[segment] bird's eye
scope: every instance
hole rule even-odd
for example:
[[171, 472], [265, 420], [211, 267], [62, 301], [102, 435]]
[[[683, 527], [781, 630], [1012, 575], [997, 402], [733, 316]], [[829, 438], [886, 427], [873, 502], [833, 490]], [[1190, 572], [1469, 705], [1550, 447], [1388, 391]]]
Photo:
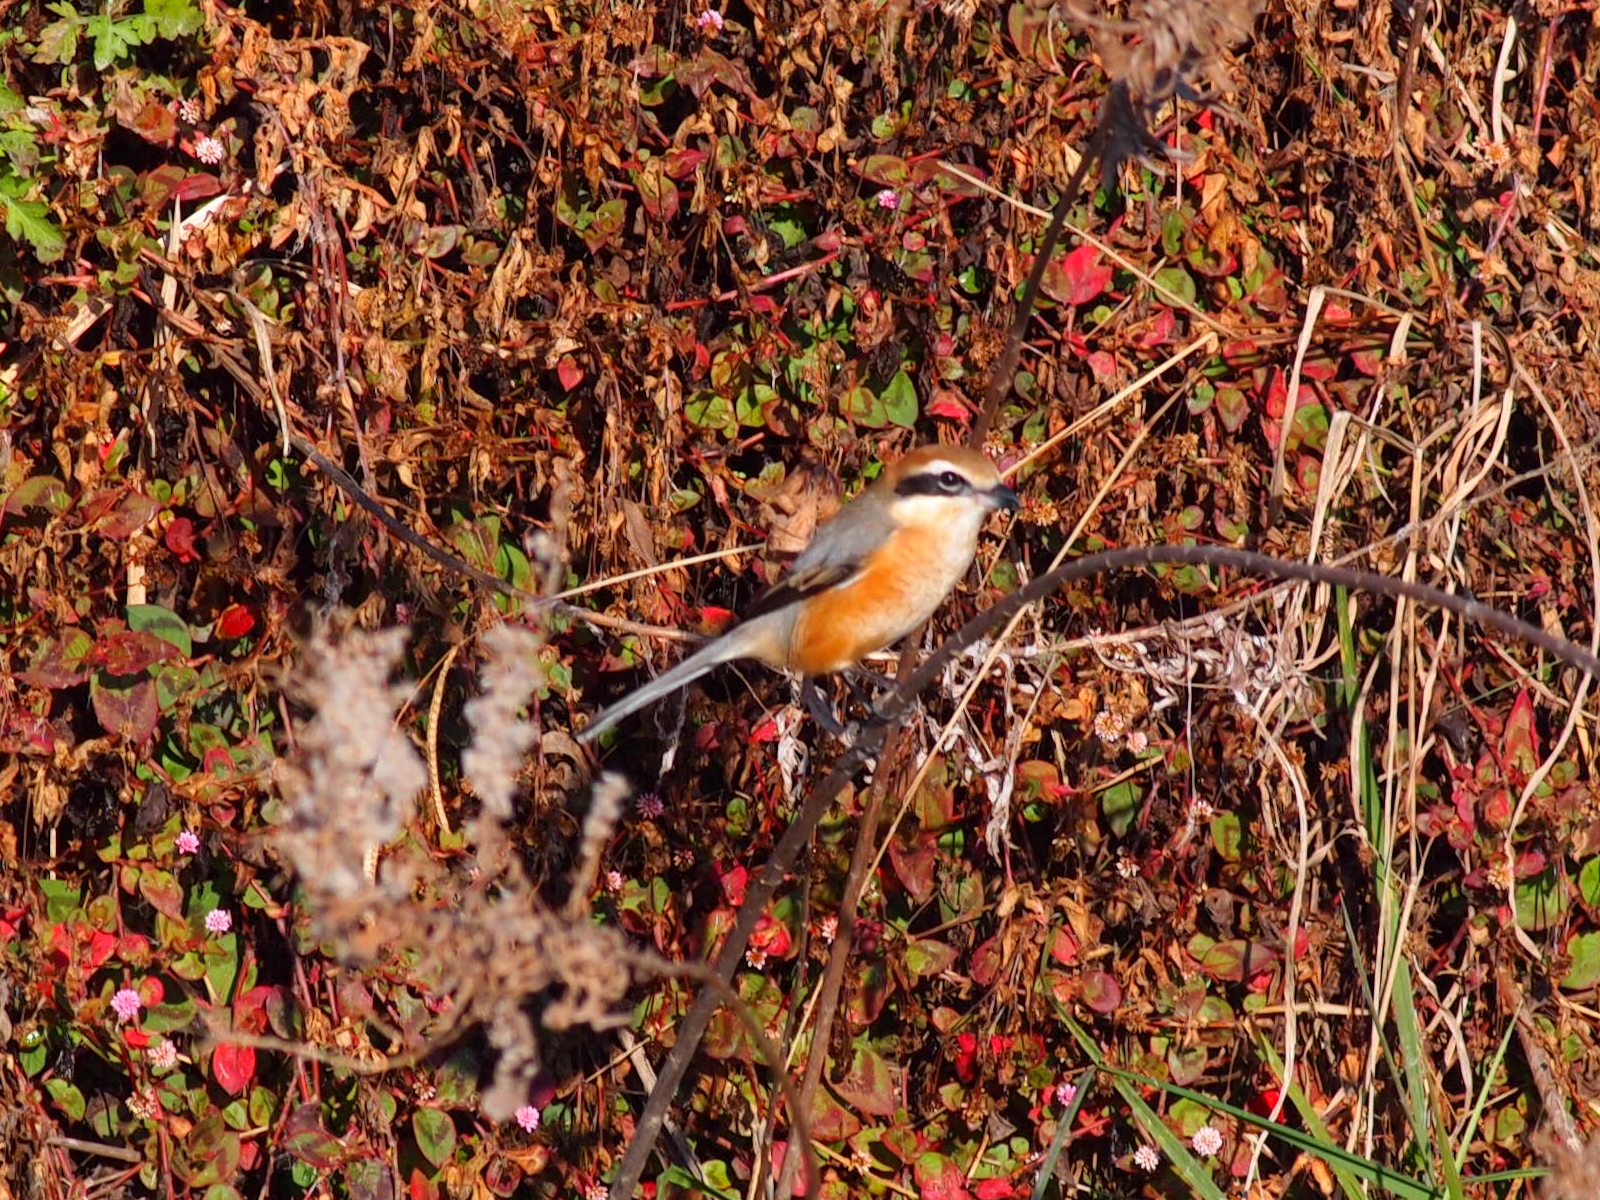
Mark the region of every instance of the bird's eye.
[[965, 484], [964, 478], [957, 472], [947, 470], [939, 475], [939, 484], [945, 491], [955, 492], [961, 490]]

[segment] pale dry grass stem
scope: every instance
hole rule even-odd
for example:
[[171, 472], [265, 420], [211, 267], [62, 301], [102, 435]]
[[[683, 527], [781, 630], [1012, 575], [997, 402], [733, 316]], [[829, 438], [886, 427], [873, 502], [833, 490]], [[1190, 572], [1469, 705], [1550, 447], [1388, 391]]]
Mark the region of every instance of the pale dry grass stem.
[[541, 640], [534, 633], [502, 626], [487, 634], [482, 692], [465, 707], [474, 738], [463, 763], [483, 807], [462, 830], [475, 851], [452, 873], [410, 844], [393, 854], [375, 879], [363, 870], [364, 847], [392, 842], [412, 815], [428, 777], [419, 755], [393, 721], [411, 689], [390, 680], [406, 636], [403, 630], [348, 634], [336, 642], [324, 633], [312, 638], [295, 692], [313, 714], [300, 732], [300, 755], [281, 780], [290, 819], [277, 833], [276, 848], [299, 877], [317, 936], [353, 963], [407, 964], [413, 983], [446, 1014], [421, 1047], [405, 1047], [393, 1062], [413, 1061], [426, 1050], [447, 1044], [468, 1028], [481, 1027], [498, 1057], [480, 1103], [488, 1118], [505, 1121], [524, 1103], [542, 1063], [539, 1026], [558, 1031], [582, 1025], [602, 1030], [619, 1023], [618, 1007], [636, 980], [659, 973], [659, 963], [633, 950], [619, 930], [589, 920], [587, 896], [599, 856], [620, 812], [619, 783], [607, 776], [598, 785], [567, 913], [556, 914], [540, 897], [504, 835], [522, 764], [535, 730], [519, 713], [541, 680], [535, 655]]

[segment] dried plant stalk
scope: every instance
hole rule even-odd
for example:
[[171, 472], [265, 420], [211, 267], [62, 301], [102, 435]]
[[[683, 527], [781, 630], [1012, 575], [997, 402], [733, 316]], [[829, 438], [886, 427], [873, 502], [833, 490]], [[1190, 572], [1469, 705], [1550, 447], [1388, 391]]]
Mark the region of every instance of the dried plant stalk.
[[619, 1005], [636, 979], [657, 973], [662, 965], [632, 949], [619, 930], [591, 922], [586, 899], [598, 860], [622, 807], [622, 781], [610, 775], [599, 780], [569, 911], [558, 915], [543, 902], [504, 838], [520, 765], [535, 732], [518, 714], [538, 683], [536, 634], [502, 627], [484, 638], [489, 652], [482, 693], [465, 710], [475, 736], [464, 761], [483, 809], [463, 827], [477, 854], [460, 872], [446, 872], [419, 850], [402, 850], [387, 860], [376, 879], [363, 870], [366, 851], [396, 837], [427, 779], [420, 758], [393, 722], [410, 689], [388, 682], [403, 644], [404, 632], [352, 633], [336, 644], [324, 634], [313, 639], [295, 691], [313, 713], [301, 733], [299, 761], [281, 777], [290, 820], [276, 833], [275, 846], [300, 877], [317, 935], [354, 963], [410, 961], [417, 987], [449, 1002], [450, 1023], [431, 1037], [439, 1045], [472, 1026], [482, 1026], [499, 1056], [480, 1107], [491, 1120], [507, 1120], [524, 1103], [541, 1062], [536, 1016], [549, 1030], [616, 1025]]

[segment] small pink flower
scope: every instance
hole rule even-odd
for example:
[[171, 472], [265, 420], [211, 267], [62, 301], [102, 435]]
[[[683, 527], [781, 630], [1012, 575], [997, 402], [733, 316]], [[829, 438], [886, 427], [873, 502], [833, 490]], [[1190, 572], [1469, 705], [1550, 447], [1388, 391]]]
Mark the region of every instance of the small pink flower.
[[1159, 1152], [1151, 1145], [1147, 1143], [1140, 1145], [1133, 1154], [1133, 1163], [1141, 1169], [1148, 1172], [1156, 1170], [1160, 1164], [1161, 1158]]
[[828, 915], [821, 920], [818, 934], [824, 943], [830, 944], [836, 939], [838, 923], [836, 916]]
[[720, 12], [709, 8], [700, 12], [694, 19], [696, 27], [703, 33], [714, 36], [723, 32], [725, 25], [725, 20]]
[[876, 193], [874, 199], [879, 207], [888, 210], [897, 210], [900, 205], [900, 198], [897, 192], [890, 188], [885, 188]]
[[192, 831], [186, 829], [178, 834], [176, 841], [176, 847], [179, 853], [186, 855], [193, 855], [199, 850], [200, 844], [198, 836]]
[[121, 988], [113, 996], [110, 1003], [111, 1007], [119, 1022], [126, 1022], [136, 1017], [143, 1006], [142, 1000], [138, 992], [130, 988]]
[[208, 165], [216, 165], [221, 163], [226, 155], [226, 150], [222, 141], [214, 136], [206, 135], [196, 140], [193, 153], [196, 158]]
[[1223, 1147], [1223, 1138], [1221, 1133], [1214, 1127], [1207, 1125], [1198, 1129], [1191, 1138], [1191, 1146], [1196, 1153], [1206, 1157], [1214, 1156]]
[[192, 124], [200, 119], [201, 111], [200, 103], [193, 97], [184, 99], [178, 103], [178, 114], [183, 120]]
[[531, 1105], [523, 1105], [516, 1110], [514, 1117], [518, 1125], [527, 1133], [533, 1133], [540, 1127], [541, 1117], [539, 1109]]
[[205, 927], [209, 932], [217, 934], [227, 933], [231, 928], [232, 923], [231, 914], [227, 909], [217, 908], [208, 912], [205, 918]]
[[607, 1200], [609, 1192], [607, 1187], [603, 1183], [597, 1182], [590, 1185], [585, 1191], [585, 1200]]
[[147, 1051], [147, 1056], [152, 1066], [159, 1071], [169, 1070], [177, 1064], [178, 1054], [175, 1043], [169, 1040], [163, 1040], [150, 1047]]
[[1076, 1087], [1068, 1082], [1062, 1082], [1056, 1087], [1054, 1092], [1057, 1103], [1063, 1106], [1070, 1105], [1076, 1096]]
[[606, 889], [612, 892], [617, 892], [622, 889], [624, 880], [621, 872], [616, 870], [607, 871], [606, 878]]
[[658, 793], [648, 792], [638, 798], [637, 807], [641, 816], [653, 820], [663, 815], [664, 811], [664, 801]]

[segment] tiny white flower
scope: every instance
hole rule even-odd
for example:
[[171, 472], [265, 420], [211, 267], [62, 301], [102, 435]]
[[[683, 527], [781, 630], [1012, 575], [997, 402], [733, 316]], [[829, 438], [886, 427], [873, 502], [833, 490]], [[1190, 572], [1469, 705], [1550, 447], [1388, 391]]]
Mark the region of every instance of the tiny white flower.
[[1214, 1156], [1220, 1151], [1223, 1145], [1223, 1138], [1221, 1133], [1214, 1127], [1207, 1125], [1199, 1128], [1191, 1138], [1191, 1146], [1196, 1153], [1206, 1157]]

